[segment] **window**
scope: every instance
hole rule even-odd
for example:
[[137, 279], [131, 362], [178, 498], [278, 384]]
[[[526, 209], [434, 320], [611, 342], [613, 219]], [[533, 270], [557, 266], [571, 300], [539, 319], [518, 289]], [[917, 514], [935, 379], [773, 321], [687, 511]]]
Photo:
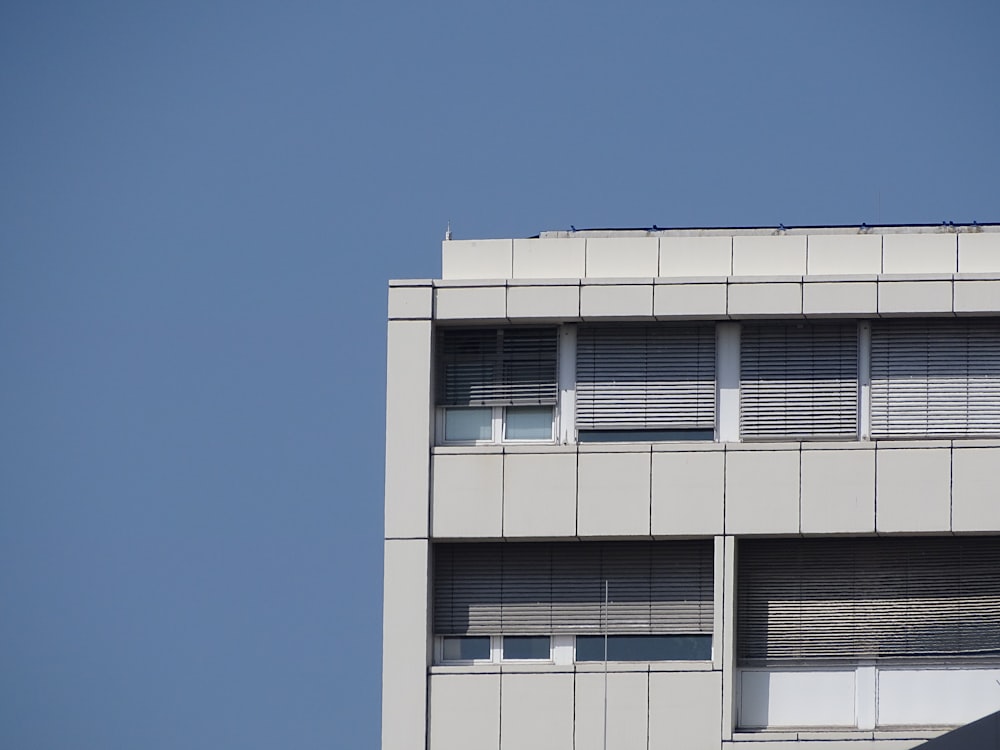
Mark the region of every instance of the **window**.
[[957, 437], [975, 435], [1000, 435], [1000, 319], [977, 320], [887, 321], [874, 323], [872, 327], [871, 386], [872, 436], [878, 438], [934, 436]]
[[439, 408], [438, 433], [440, 442], [465, 443], [512, 441], [553, 441], [554, 408], [557, 398], [557, 340], [555, 327], [508, 328], [440, 329], [437, 341], [437, 404]]
[[1000, 538], [961, 537], [953, 538], [923, 538], [743, 540], [740, 544], [738, 582], [738, 657], [742, 664], [799, 664], [862, 660], [966, 658], [1000, 657]]
[[745, 323], [741, 335], [740, 390], [740, 433], [746, 439], [855, 439], [858, 435], [858, 326], [854, 321], [846, 323]]
[[715, 425], [715, 325], [657, 325], [582, 326], [578, 331], [576, 364], [577, 372], [576, 413], [580, 441], [713, 440]]
[[549, 659], [557, 640], [575, 636], [576, 661], [604, 659], [604, 634], [608, 634], [609, 659], [651, 661], [685, 659], [711, 659], [713, 615], [713, 548], [711, 540], [664, 542], [442, 543], [434, 545], [434, 632], [442, 642], [465, 638], [485, 637], [502, 638], [502, 659]]

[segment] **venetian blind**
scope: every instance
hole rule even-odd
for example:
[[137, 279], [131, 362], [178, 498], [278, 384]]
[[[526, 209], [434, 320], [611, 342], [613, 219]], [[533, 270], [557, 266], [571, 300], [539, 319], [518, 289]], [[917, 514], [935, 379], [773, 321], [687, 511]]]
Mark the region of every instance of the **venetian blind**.
[[715, 325], [659, 325], [581, 326], [578, 331], [576, 412], [578, 429], [713, 429], [715, 421]]
[[738, 561], [738, 656], [744, 662], [766, 662], [915, 657], [1000, 655], [1000, 538], [960, 537], [952, 538], [908, 538], [741, 540]]
[[711, 540], [671, 542], [445, 543], [434, 545], [434, 628], [437, 635], [551, 634], [555, 633], [598, 634], [604, 633], [604, 585], [608, 582], [607, 628], [610, 634], [711, 634], [713, 619], [713, 549]]
[[440, 329], [437, 342], [437, 397], [439, 406], [550, 405], [557, 400], [557, 336], [555, 327], [519, 328]]
[[857, 325], [854, 321], [833, 323], [748, 323], [743, 325], [741, 336], [741, 377], [740, 413], [741, 435], [750, 438], [840, 438], [856, 436], [858, 431], [858, 348]]
[[872, 325], [871, 386], [872, 436], [876, 437], [993, 435], [1000, 434], [1000, 319], [978, 319], [974, 320], [897, 320], [877, 322]]

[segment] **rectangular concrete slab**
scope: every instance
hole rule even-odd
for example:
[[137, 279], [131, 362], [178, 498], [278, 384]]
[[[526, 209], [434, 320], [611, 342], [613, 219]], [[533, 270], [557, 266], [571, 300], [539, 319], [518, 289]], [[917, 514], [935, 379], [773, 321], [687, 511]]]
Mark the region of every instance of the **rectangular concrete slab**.
[[466, 240], [444, 241], [442, 245], [442, 279], [504, 279], [511, 278], [513, 265], [513, 239], [493, 239], [491, 240]]
[[732, 236], [709, 236], [705, 237], [659, 237], [659, 277], [699, 277], [728, 276], [732, 274]]
[[405, 287], [390, 287], [388, 297], [388, 319], [428, 319], [432, 317], [433, 309], [433, 291], [430, 286], [422, 287], [409, 286]]
[[908, 315], [947, 314], [952, 312], [952, 282], [943, 280], [923, 281], [895, 281], [879, 280], [878, 285], [878, 310], [881, 315]]
[[728, 287], [728, 315], [736, 317], [792, 317], [802, 315], [802, 283], [772, 282], [770, 283], [731, 283]]
[[429, 638], [427, 630], [428, 614], [429, 547], [427, 540], [386, 540], [384, 552], [383, 647], [382, 718], [382, 750], [412, 750], [414, 737], [423, 738], [426, 733], [426, 678]]
[[874, 315], [877, 310], [877, 284], [873, 282], [808, 282], [803, 285], [803, 311], [805, 315], [828, 316], [857, 316]]
[[725, 472], [725, 452], [719, 450], [698, 452], [653, 452], [652, 457], [652, 514], [651, 527], [653, 536], [722, 534], [723, 528], [723, 511]]
[[[645, 672], [609, 674], [606, 685], [607, 709], [607, 747], [624, 750], [647, 750], [648, 701], [648, 688], [649, 674]], [[575, 750], [604, 750], [605, 683], [604, 675], [598, 673], [576, 674], [576, 703]]]
[[1000, 533], [1000, 499], [997, 480], [1000, 463], [1000, 448], [955, 448], [952, 453], [952, 530], [956, 532], [987, 531]]
[[585, 276], [585, 239], [514, 239], [513, 244], [513, 278], [523, 279], [540, 278], [558, 278], [562, 279], [581, 278]]
[[958, 238], [958, 273], [989, 273], [1000, 272], [1000, 232], [981, 233], [959, 233]]
[[577, 532], [581, 536], [610, 537], [615, 536], [644, 535], [650, 534], [650, 451], [638, 453], [583, 453], [579, 455]]
[[439, 288], [435, 290], [435, 318], [439, 320], [450, 320], [501, 321], [506, 319], [506, 286], [452, 287]]
[[727, 285], [723, 283], [707, 284], [655, 284], [653, 295], [653, 314], [658, 317], [667, 318], [702, 319], [716, 319], [725, 318], [727, 314]]
[[579, 316], [579, 286], [512, 286], [507, 289], [507, 317], [512, 320], [557, 320], [574, 319]]
[[427, 537], [428, 531], [430, 481], [429, 476], [429, 455], [431, 435], [431, 346], [432, 330], [430, 321], [392, 321], [388, 323], [387, 344], [385, 491], [385, 537]]
[[436, 674], [429, 677], [430, 725], [429, 730], [431, 750], [498, 750], [500, 743], [500, 673], [494, 674]]
[[503, 674], [501, 684], [501, 750], [573, 750], [574, 726], [574, 674]]
[[804, 275], [806, 271], [806, 236], [802, 235], [768, 235], [733, 236], [733, 276], [761, 276]]
[[658, 275], [658, 239], [654, 237], [636, 237], [634, 238], [590, 238], [586, 240], [586, 276], [591, 278], [654, 277]]
[[808, 235], [807, 252], [807, 273], [811, 275], [831, 275], [876, 274], [881, 273], [882, 253], [882, 236], [875, 234]]
[[893, 274], [944, 273], [957, 273], [957, 238], [955, 233], [947, 233], [921, 234], [906, 233], [900, 234], [887, 234], [883, 236], [883, 273]]
[[653, 311], [653, 285], [649, 284], [607, 285], [583, 285], [580, 292], [580, 315], [585, 319], [600, 319], [611, 318], [636, 319], [651, 318]]
[[726, 451], [726, 468], [725, 527], [726, 534], [786, 534], [799, 532], [799, 451]]
[[431, 525], [433, 536], [441, 538], [501, 537], [502, 527], [503, 458], [500, 453], [474, 454], [441, 454], [433, 456], [433, 481]]
[[803, 450], [801, 456], [801, 531], [806, 534], [828, 534], [873, 533], [875, 529], [875, 447], [863, 450]]
[[721, 672], [651, 672], [649, 676], [649, 750], [674, 750], [679, 747], [688, 750], [717, 750], [720, 746], [721, 707], [722, 699]]
[[902, 448], [884, 449], [880, 447], [876, 454], [876, 530], [883, 533], [901, 532], [950, 532], [951, 500], [951, 453], [949, 448]]
[[976, 314], [996, 314], [1000, 309], [1000, 280], [984, 280], [968, 281], [956, 280], [954, 284], [954, 309], [955, 313]]
[[554, 454], [506, 454], [504, 459], [503, 502], [503, 533], [505, 537], [544, 537], [573, 536], [576, 532], [576, 500], [577, 456], [574, 452]]

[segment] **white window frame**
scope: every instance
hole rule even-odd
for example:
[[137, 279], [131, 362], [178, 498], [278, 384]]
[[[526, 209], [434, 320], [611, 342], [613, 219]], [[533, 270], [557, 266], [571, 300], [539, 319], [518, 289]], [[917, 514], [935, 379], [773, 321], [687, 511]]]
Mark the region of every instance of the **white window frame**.
[[[533, 439], [512, 439], [506, 437], [506, 409], [511, 408], [525, 408], [521, 406], [465, 407], [458, 406], [437, 407], [435, 417], [435, 433], [437, 437], [436, 444], [440, 446], [463, 446], [511, 444], [548, 445], [557, 443], [559, 434], [559, 409], [557, 405], [551, 405], [552, 417], [552, 425], [549, 438]], [[492, 409], [491, 425], [491, 438], [481, 440], [446, 440], [445, 431], [446, 410], [451, 409], [465, 409], [467, 408], [487, 408]]]

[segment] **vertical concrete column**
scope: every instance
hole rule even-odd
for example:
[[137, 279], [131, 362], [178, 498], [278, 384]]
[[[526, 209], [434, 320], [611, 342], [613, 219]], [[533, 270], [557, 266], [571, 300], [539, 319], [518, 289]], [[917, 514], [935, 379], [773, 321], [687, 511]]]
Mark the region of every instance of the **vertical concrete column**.
[[392, 320], [388, 323], [387, 350], [385, 504], [385, 538], [424, 538], [428, 537], [429, 497], [429, 451], [432, 429], [431, 367], [432, 329], [430, 320]]
[[382, 722], [382, 750], [423, 750], [425, 746], [426, 724], [427, 672], [430, 648], [428, 613], [430, 566], [428, 540], [391, 539], [385, 541], [384, 560]]
[[863, 321], [859, 323], [858, 336], [858, 374], [859, 390], [858, 394], [859, 416], [859, 439], [869, 441], [871, 432], [871, 321]]
[[736, 628], [736, 572], [737, 568], [736, 553], [736, 539], [732, 536], [725, 536], [723, 540], [723, 580], [721, 605], [722, 609], [722, 641], [721, 645], [722, 657], [722, 708], [721, 735], [723, 740], [731, 740], [736, 722], [736, 713], [735, 708], [737, 692], [735, 682], [738, 677], [736, 666], [735, 632]]
[[577, 329], [575, 324], [566, 324], [559, 327], [559, 362], [558, 375], [559, 397], [559, 441], [563, 444], [576, 444], [575, 412], [576, 394], [576, 367]]
[[740, 388], [740, 325], [736, 323], [719, 323], [717, 328], [717, 420], [718, 438], [720, 442], [739, 442]]

